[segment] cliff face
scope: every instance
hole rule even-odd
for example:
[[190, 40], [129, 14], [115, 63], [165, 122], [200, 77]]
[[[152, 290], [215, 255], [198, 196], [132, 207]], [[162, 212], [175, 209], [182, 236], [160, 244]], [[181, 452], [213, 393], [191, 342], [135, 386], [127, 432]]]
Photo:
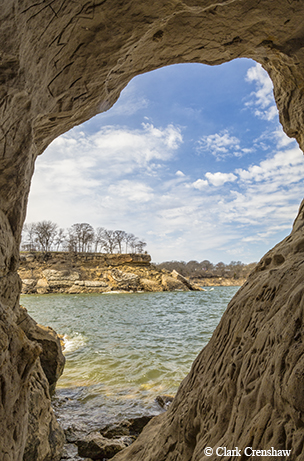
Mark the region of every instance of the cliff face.
[[126, 292], [147, 291], [200, 290], [199, 286], [191, 283], [175, 271], [159, 270], [150, 264], [151, 259], [150, 255], [144, 254], [140, 255], [114, 254], [83, 254], [57, 253], [53, 252], [45, 255], [40, 253], [21, 254], [19, 273], [22, 280], [22, 293], [26, 294], [35, 293], [41, 294], [52, 293], [66, 293], [70, 294], [85, 293], [100, 293], [112, 291]]
[[[112, 105], [133, 76], [170, 64], [185, 62], [199, 62], [212, 65], [226, 62], [238, 57], [248, 57], [260, 62], [268, 72], [274, 84], [274, 93], [284, 130], [304, 147], [303, 89], [304, 85], [304, 3], [296, 0], [232, 0], [219, 2], [188, 0], [137, 2], [132, 1], [56, 0], [39, 2], [32, 0], [0, 1], [1, 10], [0, 101], [1, 121], [0, 156], [0, 459], [4, 461], [21, 461], [30, 437], [29, 420], [37, 405], [32, 392], [37, 386], [43, 388], [45, 377], [38, 367], [41, 348], [36, 341], [28, 338], [17, 322], [20, 316], [19, 299], [21, 285], [18, 273], [20, 238], [35, 159], [55, 137]], [[304, 221], [302, 207], [291, 236], [264, 257], [257, 269], [230, 305], [211, 341], [195, 362], [190, 374], [182, 384], [176, 400], [169, 413], [152, 422], [135, 445], [115, 459], [150, 460], [204, 460], [203, 446], [250, 444], [254, 447], [272, 444], [292, 448], [292, 459], [303, 459], [303, 396], [304, 392], [302, 324], [303, 320], [303, 275]], [[47, 448], [31, 454], [35, 461], [58, 460], [58, 451], [45, 441], [55, 439], [51, 437], [54, 426], [47, 392], [40, 393], [45, 412], [39, 421], [36, 448], [41, 444]], [[44, 424], [50, 417], [53, 424]]]

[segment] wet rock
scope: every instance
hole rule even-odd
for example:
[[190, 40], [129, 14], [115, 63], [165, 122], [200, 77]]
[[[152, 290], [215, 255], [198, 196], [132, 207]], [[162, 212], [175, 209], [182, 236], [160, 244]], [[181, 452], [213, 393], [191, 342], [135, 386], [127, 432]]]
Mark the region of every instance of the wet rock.
[[73, 423], [73, 424], [64, 429], [65, 436], [68, 443], [74, 443], [82, 439], [87, 435], [87, 431], [84, 425], [79, 424], [77, 423]]
[[164, 409], [167, 410], [170, 404], [173, 402], [174, 398], [173, 396], [167, 395], [160, 395], [155, 398], [156, 402]]
[[109, 439], [104, 437], [98, 432], [93, 432], [81, 440], [77, 441], [78, 451], [79, 456], [87, 457], [96, 460], [101, 460], [104, 458], [110, 459], [116, 454], [128, 446], [122, 439]]
[[100, 430], [101, 435], [109, 439], [117, 437], [127, 436], [136, 437], [141, 433], [143, 429], [154, 416], [141, 416], [143, 417], [133, 418], [129, 419], [117, 424], [110, 424], [101, 429]]
[[76, 445], [71, 443], [67, 443], [69, 444], [65, 444], [63, 450], [61, 458], [61, 461], [91, 461], [91, 458], [84, 458], [79, 456], [78, 453], [78, 449]]

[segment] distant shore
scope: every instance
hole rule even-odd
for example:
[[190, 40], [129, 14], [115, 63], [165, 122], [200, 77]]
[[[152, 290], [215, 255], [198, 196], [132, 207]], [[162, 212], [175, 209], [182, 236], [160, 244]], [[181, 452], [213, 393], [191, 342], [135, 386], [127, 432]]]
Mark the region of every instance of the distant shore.
[[214, 277], [211, 277], [209, 278], [199, 278], [191, 279], [191, 283], [194, 283], [204, 288], [204, 287], [217, 286], [241, 286], [246, 282], [246, 278], [242, 278], [238, 279], [234, 278]]

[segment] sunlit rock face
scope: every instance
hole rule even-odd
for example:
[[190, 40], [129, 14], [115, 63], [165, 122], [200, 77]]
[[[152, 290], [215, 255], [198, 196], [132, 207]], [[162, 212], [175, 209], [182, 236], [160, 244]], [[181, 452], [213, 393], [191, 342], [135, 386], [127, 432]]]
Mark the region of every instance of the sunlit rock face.
[[[303, 23], [304, 3], [296, 0], [227, 0], [214, 3], [209, 0], [163, 1], [136, 2], [132, 1], [58, 0], [0, 0], [1, 10], [0, 38], [1, 42], [0, 66], [1, 124], [0, 147], [0, 301], [1, 305], [0, 332], [0, 459], [4, 461], [22, 460], [28, 437], [28, 413], [33, 401], [29, 396], [37, 370], [40, 346], [28, 339], [18, 324], [20, 281], [17, 274], [19, 241], [35, 159], [55, 137], [112, 105], [132, 76], [174, 63], [197, 62], [214, 65], [239, 57], [248, 57], [260, 62], [269, 73], [274, 85], [275, 96], [284, 130], [290, 137], [294, 135], [303, 149], [304, 28]], [[303, 347], [302, 343], [304, 220], [302, 207], [293, 234], [263, 258], [258, 268], [230, 305], [211, 341], [195, 362], [189, 375], [182, 384], [174, 403], [168, 413], [152, 422], [133, 446], [115, 457], [120, 460], [204, 460], [203, 446], [243, 446], [250, 443], [252, 447], [280, 446], [291, 447], [293, 459], [303, 459]], [[59, 452], [46, 448], [35, 455], [37, 460], [57, 459]], [[48, 438], [47, 429], [41, 427], [41, 445]]]

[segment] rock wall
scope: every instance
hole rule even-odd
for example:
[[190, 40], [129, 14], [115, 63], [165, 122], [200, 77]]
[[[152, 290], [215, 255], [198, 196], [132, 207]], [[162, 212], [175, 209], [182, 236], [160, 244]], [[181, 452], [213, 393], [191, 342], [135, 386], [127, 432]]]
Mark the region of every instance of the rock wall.
[[[133, 445], [114, 457], [112, 461], [203, 461], [220, 459], [216, 454], [216, 447], [226, 447], [231, 450], [238, 447], [242, 454], [240, 458], [228, 456], [222, 459], [248, 459], [244, 453], [245, 448], [269, 450], [273, 447], [277, 450], [291, 450], [291, 456], [273, 456], [255, 457], [251, 459], [281, 459], [302, 460], [304, 455], [304, 288], [303, 284], [304, 276], [304, 200], [291, 235], [265, 255], [247, 281], [231, 301], [221, 321], [208, 344], [197, 357], [189, 374], [182, 383], [174, 400], [165, 414], [153, 419]], [[214, 456], [206, 456], [203, 450], [207, 447], [213, 448]]]
[[20, 267], [18, 272], [22, 281], [22, 294], [66, 293], [70, 294], [87, 293], [101, 293], [113, 291], [125, 292], [150, 291], [169, 291], [178, 290], [182, 291], [201, 290], [200, 286], [189, 281], [175, 271], [161, 270], [150, 264], [151, 258], [148, 254], [139, 255], [119, 254], [73, 254], [62, 252], [53, 252], [51, 253], [25, 253], [21, 255]]
[[[20, 281], [17, 271], [19, 259], [18, 250], [35, 159], [55, 137], [96, 114], [109, 108], [133, 76], [173, 63], [196, 62], [214, 65], [240, 57], [248, 57], [260, 62], [269, 73], [274, 84], [274, 92], [284, 130], [304, 148], [303, 111], [304, 65], [304, 3], [297, 0], [222, 0], [215, 3], [210, 0], [152, 0], [148, 2], [93, 0], [0, 0], [1, 11], [0, 30], [1, 49], [0, 58], [0, 300], [0, 459], [6, 461], [22, 461], [27, 438], [29, 413], [32, 409], [29, 397], [41, 349], [37, 343], [28, 339], [18, 324]], [[247, 443], [270, 442], [293, 447], [293, 459], [302, 459], [303, 435], [302, 313], [303, 261], [303, 206], [292, 235], [265, 257], [258, 268], [229, 307], [211, 342], [195, 362], [191, 372], [183, 383], [173, 406], [168, 414], [151, 423], [136, 446], [132, 447], [133, 459], [155, 460], [204, 460], [203, 447], [205, 443]], [[52, 454], [36, 452], [34, 461], [53, 459]], [[116, 459], [130, 459], [130, 451]], [[41, 442], [49, 435], [42, 433]]]

